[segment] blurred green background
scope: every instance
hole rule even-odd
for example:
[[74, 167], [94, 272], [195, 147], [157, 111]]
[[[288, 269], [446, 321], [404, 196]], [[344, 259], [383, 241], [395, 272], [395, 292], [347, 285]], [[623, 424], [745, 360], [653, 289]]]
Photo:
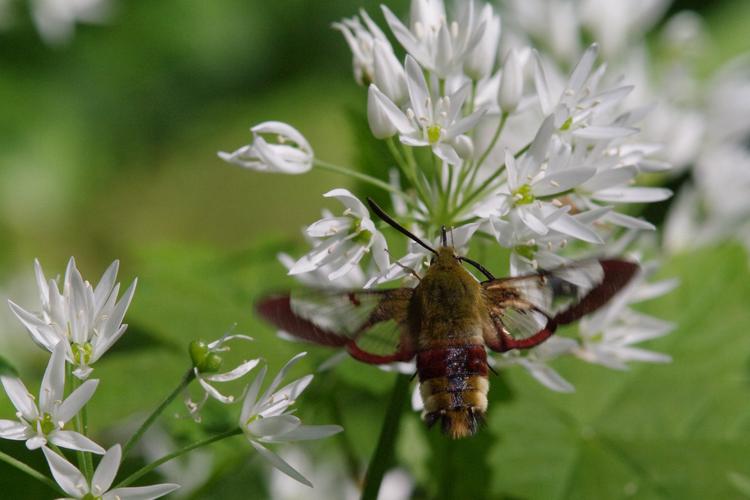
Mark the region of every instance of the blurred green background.
[[[232, 327], [257, 338], [256, 344], [233, 351], [236, 360], [263, 355], [275, 369], [302, 347], [281, 341], [252, 317], [251, 304], [261, 292], [290, 285], [275, 255], [303, 243], [299, 229], [318, 217], [322, 192], [349, 184], [347, 179], [315, 171], [303, 176], [261, 175], [222, 163], [215, 154], [248, 143], [250, 125], [272, 119], [290, 122], [308, 138], [319, 157], [339, 164], [358, 164], [350, 116], [363, 113], [365, 92], [352, 81], [350, 51], [330, 23], [354, 14], [360, 5], [381, 21], [377, 1], [162, 0], [118, 2], [109, 24], [79, 25], [70, 43], [51, 47], [41, 41], [24, 9], [0, 35], [0, 296], [34, 309], [33, 258], [39, 258], [48, 275], [62, 274], [68, 256], [75, 255], [84, 277], [94, 282], [112, 259], [121, 259], [121, 281], [128, 283], [137, 275], [140, 283], [126, 321], [131, 326], [120, 344], [96, 366], [95, 377], [103, 379], [89, 411], [98, 440], [108, 446], [118, 438], [115, 427], [148, 410], [170, 390], [187, 366], [186, 345], [193, 338], [214, 339]], [[559, 363], [560, 371], [578, 387], [574, 395], [550, 394], [518, 369], [493, 380], [489, 427], [476, 439], [454, 444], [425, 431], [414, 414], [404, 418], [397, 461], [415, 476], [417, 498], [735, 498], [750, 497], [750, 278], [744, 249], [728, 244], [666, 261], [662, 276], [679, 276], [684, 284], [676, 293], [647, 305], [648, 312], [680, 324], [672, 335], [653, 343], [653, 348], [673, 355], [672, 365], [639, 366], [620, 374], [577, 362]], [[374, 446], [393, 376], [348, 360], [334, 370], [320, 375], [299, 403], [301, 416], [311, 423], [343, 423], [346, 437], [306, 445], [317, 461], [328, 461], [346, 474], [345, 451], [363, 467]], [[262, 476], [266, 466], [250, 455], [248, 445], [239, 438], [215, 447], [208, 485], [192, 493], [195, 498], [263, 498], [271, 495]], [[707, 74], [735, 54], [749, 50], [750, 1], [675, 2], [671, 10], [699, 9], [715, 42], [704, 62]], [[5, 306], [0, 307], [0, 353], [14, 363], [33, 392], [41, 377], [47, 355], [36, 348]], [[235, 413], [209, 404], [203, 428], [184, 418], [164, 421], [179, 443], [229, 424]], [[46, 498], [50, 492], [0, 464], [0, 488], [6, 498]], [[0, 448], [46, 470], [39, 454], [27, 453], [22, 443], [0, 442]], [[310, 371], [331, 353], [317, 348], [297, 374]], [[12, 418], [12, 406], [1, 396], [0, 417]], [[408, 1], [388, 2], [394, 12], [407, 13]], [[302, 472], [318, 483], [317, 468]]]

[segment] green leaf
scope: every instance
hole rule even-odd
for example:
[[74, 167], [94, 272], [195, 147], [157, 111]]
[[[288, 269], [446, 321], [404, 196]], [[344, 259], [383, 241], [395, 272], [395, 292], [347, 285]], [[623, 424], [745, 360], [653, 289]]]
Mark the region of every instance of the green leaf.
[[746, 334], [750, 320], [750, 275], [745, 252], [737, 246], [725, 246], [675, 258], [663, 271], [664, 276], [679, 276], [682, 285], [671, 294], [645, 305], [645, 312], [677, 322], [678, 328], [670, 335], [652, 343], [647, 347], [673, 356], [673, 363], [664, 365], [633, 364], [629, 371], [616, 372], [569, 359], [555, 367], [576, 386], [576, 394], [558, 395], [543, 388], [520, 370], [508, 370], [516, 397], [511, 403], [490, 408], [489, 426], [501, 439], [489, 454], [492, 467], [491, 492], [527, 498], [563, 499], [582, 498], [733, 498], [738, 494], [728, 474], [750, 476], [750, 335]]
[[13, 376], [18, 377], [18, 372], [14, 366], [6, 359], [0, 355], [0, 375]]

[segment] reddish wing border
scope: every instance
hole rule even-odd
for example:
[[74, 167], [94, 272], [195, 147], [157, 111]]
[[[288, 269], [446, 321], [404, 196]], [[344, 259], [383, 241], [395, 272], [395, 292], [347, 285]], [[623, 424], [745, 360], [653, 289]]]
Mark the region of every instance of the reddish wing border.
[[[260, 316], [278, 328], [303, 340], [322, 345], [334, 347], [345, 347], [352, 357], [360, 361], [371, 364], [384, 364], [401, 361], [409, 361], [415, 354], [408, 335], [407, 324], [407, 307], [414, 289], [408, 288], [386, 290], [365, 290], [334, 292], [321, 290], [321, 293], [347, 297], [349, 304], [356, 309], [360, 304], [358, 297], [362, 295], [382, 295], [380, 301], [370, 315], [353, 335], [347, 335], [322, 328], [308, 319], [299, 316], [293, 311], [290, 295], [275, 295], [262, 299], [256, 306], [256, 310]], [[373, 354], [362, 349], [357, 345], [357, 340], [366, 336], [368, 330], [379, 323], [394, 320], [401, 330], [397, 351], [388, 355]], [[341, 314], [348, 314], [345, 310]]]
[[[493, 292], [489, 287], [494, 284], [512, 283], [513, 280], [526, 279], [539, 279], [547, 275], [553, 275], [555, 271], [549, 271], [525, 277], [501, 279], [483, 282], [489, 301], [490, 316], [494, 331], [490, 334], [485, 333], [485, 341], [488, 347], [494, 351], [503, 352], [514, 349], [524, 349], [537, 346], [554, 334], [558, 326], [571, 323], [603, 306], [628, 284], [638, 271], [640, 266], [632, 262], [616, 259], [601, 259], [599, 263], [603, 271], [602, 281], [578, 301], [552, 318], [513, 291], [512, 286], [497, 287], [501, 290]], [[508, 333], [503, 322], [503, 316], [508, 308], [522, 312], [533, 312], [547, 316], [546, 326], [527, 338], [516, 339]]]

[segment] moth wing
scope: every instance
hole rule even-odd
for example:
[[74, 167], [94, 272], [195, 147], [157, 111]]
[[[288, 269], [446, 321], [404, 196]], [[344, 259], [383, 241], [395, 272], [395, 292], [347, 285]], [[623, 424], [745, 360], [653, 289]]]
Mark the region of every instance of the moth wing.
[[553, 334], [558, 325], [569, 324], [603, 306], [632, 279], [639, 269], [638, 264], [616, 259], [578, 261], [555, 269], [542, 271], [536, 274], [492, 280], [481, 283], [493, 330], [489, 335], [485, 332], [485, 340], [491, 349], [501, 351], [517, 348], [526, 348], [535, 346]]
[[408, 307], [413, 291], [410, 287], [385, 290], [354, 290], [350, 291], [309, 289], [294, 292], [290, 295], [271, 296], [260, 301], [257, 306], [258, 314], [284, 332], [303, 340], [323, 345], [346, 348], [349, 353], [358, 360], [373, 364], [381, 364], [408, 360], [415, 356], [408, 332]]

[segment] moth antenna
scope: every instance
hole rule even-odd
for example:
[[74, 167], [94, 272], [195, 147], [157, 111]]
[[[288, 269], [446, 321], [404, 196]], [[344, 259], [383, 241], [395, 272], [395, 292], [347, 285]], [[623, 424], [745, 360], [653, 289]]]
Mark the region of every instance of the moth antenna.
[[473, 260], [466, 257], [458, 257], [459, 260], [467, 263], [473, 266], [483, 274], [490, 280], [494, 280], [495, 278], [490, 271], [483, 266], [477, 262]]
[[454, 228], [452, 227], [451, 226], [450, 233], [451, 246], [455, 248], [454, 232]]
[[437, 255], [437, 251], [432, 248], [415, 235], [402, 226], [391, 217], [369, 197], [367, 199], [368, 204], [373, 212], [384, 221], [400, 232], [408, 237], [429, 251]]
[[441, 227], [441, 244], [443, 247], [447, 246], [447, 230], [444, 224]]

